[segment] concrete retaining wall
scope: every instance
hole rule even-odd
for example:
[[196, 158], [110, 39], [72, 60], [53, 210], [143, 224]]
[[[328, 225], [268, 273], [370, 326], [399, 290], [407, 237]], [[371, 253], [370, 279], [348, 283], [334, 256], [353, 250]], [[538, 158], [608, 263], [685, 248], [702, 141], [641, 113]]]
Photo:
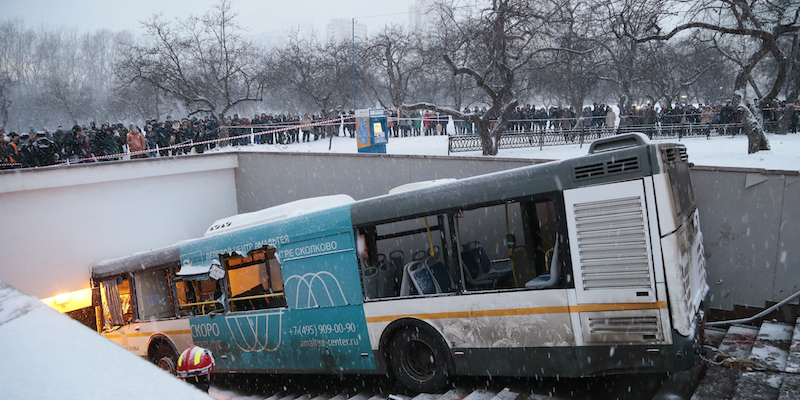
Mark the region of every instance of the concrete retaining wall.
[[88, 288], [91, 265], [104, 259], [119, 257], [172, 244], [180, 240], [201, 236], [214, 220], [237, 213], [234, 170], [237, 166], [237, 158], [233, 153], [208, 156], [126, 161], [8, 171], [0, 172], [0, 209], [2, 213], [2, 244], [0, 248], [0, 279], [26, 293], [41, 298]]

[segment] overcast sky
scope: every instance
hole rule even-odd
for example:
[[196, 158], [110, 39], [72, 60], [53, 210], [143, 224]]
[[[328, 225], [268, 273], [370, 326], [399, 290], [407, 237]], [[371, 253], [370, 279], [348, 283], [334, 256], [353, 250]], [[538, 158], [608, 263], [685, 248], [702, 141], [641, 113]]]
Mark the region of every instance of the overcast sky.
[[[139, 21], [150, 18], [153, 14], [162, 13], [168, 17], [184, 17], [190, 14], [201, 15], [207, 12], [218, 0], [0, 0], [0, 19], [21, 17], [29, 27], [44, 24], [50, 26], [79, 26], [82, 31], [92, 31], [98, 29], [129, 30], [135, 33], [142, 33]], [[408, 25], [408, 10], [415, 0], [232, 0], [232, 5], [240, 25], [247, 28], [253, 34], [275, 31], [284, 31], [297, 27], [308, 29], [312, 24], [315, 31], [322, 35], [331, 19], [356, 18], [358, 22], [367, 25], [369, 33], [373, 34], [390, 21]]]

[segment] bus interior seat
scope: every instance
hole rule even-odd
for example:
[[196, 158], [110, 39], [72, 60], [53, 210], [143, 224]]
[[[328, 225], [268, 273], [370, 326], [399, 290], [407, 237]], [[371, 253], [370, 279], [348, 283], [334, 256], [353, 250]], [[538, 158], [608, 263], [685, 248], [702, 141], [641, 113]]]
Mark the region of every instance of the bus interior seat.
[[433, 248], [433, 252], [432, 256], [431, 253], [430, 249], [420, 250], [414, 253], [412, 257], [413, 260], [416, 261], [424, 260], [427, 257], [431, 256], [437, 259], [440, 257], [440, 250], [439, 246], [434, 246]]
[[393, 297], [394, 289], [394, 269], [391, 264], [384, 257], [383, 259], [379, 258], [377, 269], [377, 281], [376, 285], [377, 289], [377, 298]]
[[418, 294], [431, 294], [440, 293], [441, 290], [431, 270], [429, 269], [424, 260], [413, 265], [408, 269], [410, 278]]
[[431, 257], [428, 257], [422, 262], [431, 272], [438, 286], [439, 291], [436, 293], [446, 293], [451, 291], [456, 286], [442, 261]]
[[461, 253], [462, 258], [467, 274], [465, 274], [468, 282], [477, 286], [494, 285], [500, 280], [508, 276], [512, 273], [512, 269], [508, 269], [496, 270], [492, 269], [492, 264], [486, 252], [478, 241], [473, 241], [465, 245], [464, 249]]
[[515, 282], [518, 280], [523, 282], [528, 281], [536, 276], [536, 272], [534, 262], [526, 246], [517, 246], [513, 248], [511, 258], [513, 262], [515, 278]]
[[370, 299], [374, 299], [378, 297], [378, 290], [379, 276], [377, 267], [368, 267], [363, 269], [363, 275], [364, 293], [366, 298]]
[[402, 271], [403, 266], [405, 265], [404, 258], [404, 254], [402, 250], [395, 250], [391, 252], [390, 251], [389, 258], [390, 260], [396, 270]]
[[401, 282], [400, 296], [408, 296], [416, 294], [416, 289], [411, 281], [410, 269], [414, 266], [422, 263], [422, 261], [420, 260], [410, 262], [403, 267], [403, 272]]
[[559, 248], [559, 238], [557, 234], [555, 242], [555, 246], [552, 251], [552, 257], [550, 261], [549, 269], [543, 273], [531, 280], [525, 283], [525, 288], [544, 288], [556, 285], [560, 273], [558, 256]]

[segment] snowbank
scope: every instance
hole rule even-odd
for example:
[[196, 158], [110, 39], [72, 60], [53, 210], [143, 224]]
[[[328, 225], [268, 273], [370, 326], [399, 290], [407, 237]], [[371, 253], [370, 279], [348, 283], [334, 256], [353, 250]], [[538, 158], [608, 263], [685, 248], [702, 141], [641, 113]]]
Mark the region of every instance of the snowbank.
[[[687, 147], [689, 161], [699, 166], [732, 167], [800, 171], [800, 134], [779, 135], [767, 134], [772, 150], [759, 152], [754, 154], [747, 154], [747, 138], [743, 135], [706, 138], [694, 138], [655, 140], [653, 142], [680, 142]], [[247, 146], [218, 148], [211, 151], [253, 151], [295, 153], [331, 153], [352, 154], [357, 152], [355, 139], [343, 137], [335, 137], [328, 151], [329, 139], [284, 145], [251, 145]], [[387, 154], [406, 155], [447, 156], [447, 136], [420, 136], [418, 137], [398, 138], [390, 137], [387, 146]], [[501, 149], [496, 157], [501, 158], [509, 158], [555, 160], [577, 157], [588, 153], [589, 144], [579, 145], [546, 146], [542, 148]], [[451, 157], [483, 157], [480, 151], [452, 153]]]
[[209, 399], [209, 396], [159, 369], [149, 362], [120, 347], [65, 315], [51, 309], [39, 300], [24, 294], [0, 280], [0, 399], [94, 399], [117, 398], [150, 400], [155, 399]]

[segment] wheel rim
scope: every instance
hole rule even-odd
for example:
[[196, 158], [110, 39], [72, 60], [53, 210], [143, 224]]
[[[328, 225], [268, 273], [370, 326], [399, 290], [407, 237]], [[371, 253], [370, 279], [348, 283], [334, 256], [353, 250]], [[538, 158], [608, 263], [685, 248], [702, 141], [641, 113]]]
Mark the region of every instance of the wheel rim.
[[419, 381], [428, 381], [436, 375], [436, 359], [433, 349], [423, 341], [415, 340], [406, 344], [402, 350], [400, 364], [404, 371], [411, 377]]
[[173, 361], [170, 357], [166, 356], [162, 357], [156, 361], [156, 365], [160, 368], [173, 374], [175, 374], [175, 365]]

